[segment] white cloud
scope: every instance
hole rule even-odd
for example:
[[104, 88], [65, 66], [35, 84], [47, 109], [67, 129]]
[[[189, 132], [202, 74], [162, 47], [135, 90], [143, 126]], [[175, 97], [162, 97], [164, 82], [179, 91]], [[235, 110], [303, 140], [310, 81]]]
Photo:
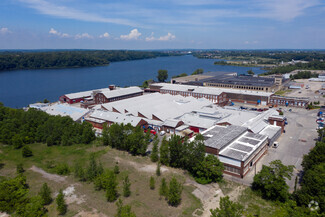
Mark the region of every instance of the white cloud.
[[52, 16], [65, 18], [84, 21], [93, 22], [113, 23], [118, 24], [133, 26], [139, 26], [136, 24], [126, 19], [110, 18], [103, 17], [96, 14], [80, 11], [73, 8], [68, 7], [60, 5], [57, 5], [47, 1], [48, 0], [18, 0], [21, 2], [26, 3], [29, 7], [34, 9], [40, 12], [40, 13]]
[[243, 43], [248, 45], [249, 44], [258, 44], [260, 42], [258, 41], [254, 40], [256, 41], [246, 41]]
[[177, 37], [176, 36], [170, 33], [168, 33], [168, 34], [164, 36], [160, 36], [159, 38], [155, 38], [154, 35], [154, 33], [150, 33], [152, 34], [148, 37], [146, 37], [146, 41], [168, 41], [173, 40]]
[[81, 34], [77, 34], [75, 37], [75, 39], [84, 39], [84, 38], [88, 39], [92, 39], [94, 37], [92, 36], [87, 33], [83, 33]]
[[51, 28], [49, 32], [49, 34], [55, 35], [63, 38], [67, 38], [71, 36], [70, 35], [66, 33], [62, 33], [58, 31], [53, 28]]
[[58, 35], [59, 37], [60, 33], [58, 31], [53, 28], [51, 28], [49, 32], [49, 34]]
[[128, 35], [122, 35], [121, 34], [120, 39], [127, 40], [137, 40], [139, 36], [140, 38], [141, 34], [138, 30], [139, 29], [133, 29], [133, 31], [132, 29]]
[[9, 31], [9, 29], [5, 27], [1, 27], [3, 28], [0, 28], [0, 34], [4, 34], [2, 35], [9, 33], [11, 33], [11, 31]]
[[260, 17], [273, 19], [283, 21], [290, 21], [297, 17], [298, 17], [304, 14], [306, 9], [313, 7], [314, 7], [321, 4], [321, 0], [307, 0], [309, 1], [303, 0], [271, 0], [269, 1], [265, 1], [257, 2], [257, 6], [261, 8], [263, 10], [259, 13], [253, 14], [250, 14], [251, 17]]
[[110, 34], [106, 32], [98, 37], [103, 38], [109, 38], [110, 36]]

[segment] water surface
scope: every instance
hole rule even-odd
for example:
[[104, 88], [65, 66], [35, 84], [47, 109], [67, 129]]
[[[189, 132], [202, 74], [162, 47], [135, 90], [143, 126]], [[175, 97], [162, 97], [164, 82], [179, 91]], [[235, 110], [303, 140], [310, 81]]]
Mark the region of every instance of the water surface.
[[158, 69], [164, 69], [168, 70], [169, 79], [173, 76], [183, 73], [190, 74], [198, 68], [203, 68], [205, 72], [214, 72], [214, 74], [222, 74], [232, 72], [236, 72], [240, 74], [245, 73], [251, 68], [257, 75], [265, 71], [258, 68], [214, 65], [215, 59], [199, 59], [187, 54], [186, 56], [159, 57], [151, 59], [117, 62], [111, 64], [107, 66], [69, 69], [48, 69], [12, 71], [0, 72], [0, 101], [9, 107], [18, 108], [26, 106], [29, 104], [47, 99], [51, 101], [57, 101], [60, 96], [69, 93], [107, 87], [111, 84], [123, 87], [126, 86], [141, 85], [144, 80], [152, 79], [156, 79]]

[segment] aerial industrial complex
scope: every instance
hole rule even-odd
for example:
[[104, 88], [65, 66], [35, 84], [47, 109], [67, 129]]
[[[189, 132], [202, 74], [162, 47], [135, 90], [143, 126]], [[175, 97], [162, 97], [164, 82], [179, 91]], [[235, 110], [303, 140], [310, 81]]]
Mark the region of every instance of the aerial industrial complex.
[[[218, 78], [207, 76], [190, 76], [186, 79], [178, 80], [173, 79], [171, 83], [152, 83], [145, 90], [138, 87], [119, 88], [112, 85], [106, 88], [67, 94], [60, 97], [58, 103], [46, 105], [38, 103], [30, 106], [44, 111], [52, 115], [70, 116], [73, 120], [82, 122], [86, 121], [92, 124], [97, 134], [101, 134], [104, 124], [111, 125], [115, 123], [122, 124], [130, 124], [135, 127], [139, 127], [153, 131], [157, 133], [161, 132], [166, 133], [167, 138], [175, 134], [184, 137], [194, 138], [197, 133], [201, 133], [204, 138], [206, 153], [216, 155], [225, 167], [224, 173], [236, 177], [243, 178], [249, 173], [268, 150], [285, 131], [286, 119], [275, 107], [279, 106], [304, 107], [309, 104], [309, 99], [302, 97], [288, 97], [275, 95], [273, 91], [281, 89], [286, 80], [278, 77], [271, 78], [244, 76], [228, 76]], [[234, 106], [234, 102], [242, 105], [250, 105], [251, 109], [241, 106]]]

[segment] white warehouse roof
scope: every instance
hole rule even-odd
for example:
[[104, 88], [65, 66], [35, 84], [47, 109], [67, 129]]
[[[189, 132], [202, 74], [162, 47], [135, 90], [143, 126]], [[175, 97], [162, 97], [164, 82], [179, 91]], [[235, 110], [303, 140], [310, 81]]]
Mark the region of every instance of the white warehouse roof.
[[154, 119], [153, 115], [162, 121], [170, 119], [176, 118], [186, 113], [196, 110], [203, 108], [201, 107], [207, 106], [212, 104], [209, 100], [202, 98], [198, 99], [191, 97], [183, 97], [179, 95], [174, 96], [167, 94], [154, 93], [152, 94], [147, 94], [134, 98], [127, 99], [115, 102], [108, 103], [102, 104], [103, 108], [109, 111], [117, 110], [121, 113], [129, 113], [137, 117], [139, 113], [149, 119]]

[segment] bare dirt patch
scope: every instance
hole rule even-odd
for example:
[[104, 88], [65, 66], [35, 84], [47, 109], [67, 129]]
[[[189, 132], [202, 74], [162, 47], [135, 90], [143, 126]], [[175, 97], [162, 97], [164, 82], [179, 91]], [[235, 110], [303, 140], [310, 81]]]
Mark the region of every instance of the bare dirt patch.
[[93, 209], [91, 212], [81, 211], [77, 214], [74, 216], [72, 217], [108, 217], [108, 216], [98, 212], [96, 209]]
[[86, 195], [76, 196], [78, 195], [74, 193], [75, 191], [75, 185], [77, 184], [73, 184], [71, 185], [64, 190], [63, 191], [64, 196], [65, 194], [66, 203], [68, 204], [75, 203], [79, 205], [80, 204], [84, 203], [85, 201], [85, 199]]
[[[134, 162], [135, 161], [130, 161], [123, 159], [119, 157], [115, 157], [115, 160], [120, 163], [124, 163], [132, 166], [139, 171], [141, 171], [151, 173], [155, 173], [156, 169], [157, 169], [157, 165], [155, 164], [142, 165], [142, 164]], [[167, 172], [169, 169], [167, 167], [161, 166], [160, 170], [161, 170], [162, 174], [164, 172]]]
[[11, 216], [6, 213], [4, 213], [0, 212], [0, 217], [9, 217]]
[[[207, 217], [211, 216], [210, 209], [214, 209], [219, 206], [220, 197], [224, 197], [224, 195], [220, 188], [218, 184], [216, 183], [205, 185], [199, 184], [192, 180], [188, 179], [187, 180], [185, 184], [188, 185], [192, 185], [196, 187], [196, 189], [191, 193], [201, 200], [202, 204], [203, 204], [202, 217]], [[198, 210], [195, 210], [192, 215], [197, 216], [196, 214]]]
[[42, 169], [37, 167], [33, 165], [30, 169], [32, 171], [40, 174], [44, 177], [42, 178], [46, 178], [46, 179], [60, 183], [65, 183], [66, 181], [66, 177], [48, 173]]

